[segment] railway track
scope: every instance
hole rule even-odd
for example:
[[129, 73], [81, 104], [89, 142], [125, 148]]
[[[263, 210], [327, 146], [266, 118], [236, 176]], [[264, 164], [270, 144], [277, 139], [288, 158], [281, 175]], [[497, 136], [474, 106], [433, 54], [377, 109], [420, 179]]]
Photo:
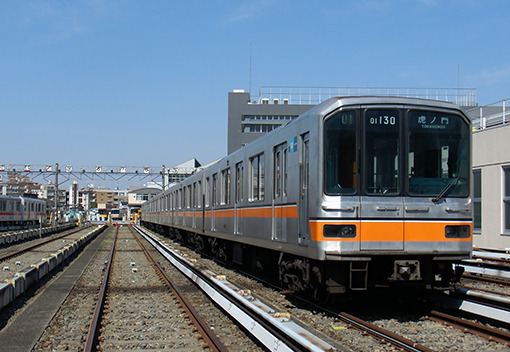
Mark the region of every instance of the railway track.
[[[252, 280], [244, 274], [240, 275], [211, 261], [205, 263], [199, 255], [187, 248], [165, 239], [161, 239], [183, 256], [195, 259], [214, 272], [227, 277], [238, 286], [264, 301], [271, 303], [275, 311], [283, 312], [289, 316], [298, 323], [316, 332], [318, 336], [329, 338], [344, 350], [349, 351], [382, 350], [443, 351], [500, 350], [508, 347], [505, 341], [498, 341], [494, 339], [483, 339], [462, 329], [427, 319], [431, 314], [423, 302], [417, 302], [404, 307], [397, 305], [401, 303], [397, 300], [387, 302], [376, 296], [367, 296], [366, 301], [359, 299], [343, 304], [339, 304], [330, 311], [303, 301], [292, 295], [284, 294], [273, 288], [269, 289], [267, 283]], [[351, 314], [344, 314], [341, 310], [347, 311]]]
[[196, 350], [208, 349], [212, 351], [226, 351], [226, 349], [178, 288], [158, 265], [134, 233], [127, 228], [117, 228], [116, 239], [112, 249], [99, 299], [88, 334], [85, 351], [134, 350], [153, 350], [157, 351], [181, 349]]
[[338, 349], [321, 337], [297, 324], [284, 312], [280, 312], [253, 296], [249, 290], [244, 290], [226, 279], [223, 275], [218, 275], [192, 260], [187, 260], [186, 255], [182, 256], [177, 251], [173, 251], [156, 238], [145, 233], [139, 229], [137, 229], [163, 256], [197, 285], [225, 312], [230, 315], [231, 319], [248, 331], [259, 344], [269, 350], [276, 351], [333, 351]]
[[[333, 311], [327, 311], [280, 292], [246, 276], [219, 265], [178, 244], [151, 235], [149, 241], [168, 247], [172, 258], [166, 249], [150, 247], [144, 238], [140, 240], [163, 271], [186, 296], [226, 349], [240, 351], [272, 350], [277, 351], [362, 351], [371, 350], [442, 351], [501, 350], [509, 346], [502, 340], [481, 338], [477, 335], [428, 319], [433, 314], [407, 313], [405, 307], [391, 309], [370, 304], [363, 309], [355, 304], [339, 306]], [[110, 229], [95, 256], [42, 336], [33, 351], [64, 350], [83, 350], [86, 342], [92, 319], [106, 264], [112, 264], [112, 272], [102, 321], [96, 321], [101, 333], [97, 338], [89, 338], [89, 345], [100, 350], [181, 350], [211, 350], [194, 325], [187, 320], [185, 312], [172, 296], [175, 288], [168, 288], [147, 259], [146, 255], [127, 227], [120, 227], [116, 253], [113, 260], [109, 259], [114, 242], [114, 227]], [[209, 293], [210, 286], [214, 286], [215, 293]], [[191, 273], [184, 275], [175, 268]], [[220, 308], [223, 300], [228, 308]], [[254, 310], [257, 314], [250, 316], [249, 310]], [[208, 279], [207, 283], [196, 280]], [[305, 339], [303, 333], [309, 334]]]
[[[83, 275], [77, 282], [33, 349], [34, 352], [53, 350], [83, 350], [87, 344], [87, 350], [111, 350], [113, 344], [122, 350], [150, 349], [155, 346], [159, 350], [222, 350], [219, 348], [209, 347], [197, 328], [186, 319], [187, 313], [178, 305], [173, 297], [176, 288], [167, 288], [146, 258], [143, 251], [126, 228], [120, 227], [115, 259], [110, 260], [115, 237], [113, 228], [109, 228], [104, 241], [88, 266], [83, 271]], [[165, 276], [169, 276], [197, 309], [221, 340], [229, 349], [239, 351], [256, 351], [262, 349], [219, 310], [196, 286], [169, 264], [145, 243], [146, 248], [165, 271]], [[109, 281], [104, 308], [105, 313], [101, 321], [91, 323], [95, 311], [97, 316], [101, 316], [96, 308], [96, 304], [101, 287], [106, 281], [102, 280], [106, 266], [110, 263], [113, 270]], [[94, 324], [101, 329], [97, 338], [87, 336], [89, 331], [95, 331]], [[161, 344], [169, 345], [166, 349]]]

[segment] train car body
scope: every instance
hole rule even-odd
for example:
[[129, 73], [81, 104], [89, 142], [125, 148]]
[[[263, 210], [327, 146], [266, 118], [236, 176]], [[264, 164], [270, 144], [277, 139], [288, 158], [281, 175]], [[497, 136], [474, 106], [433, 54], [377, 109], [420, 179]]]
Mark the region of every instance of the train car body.
[[[447, 287], [456, 276], [451, 263], [470, 256], [472, 244], [471, 164], [471, 121], [453, 104], [420, 99], [383, 97], [347, 97], [329, 99], [291, 122], [258, 139], [143, 204], [142, 209], [142, 224], [186, 237], [199, 248], [208, 248], [216, 257], [268, 271], [277, 272], [280, 281], [293, 290], [317, 290], [321, 288], [330, 293], [340, 293], [350, 290], [363, 290], [377, 286], [424, 285], [428, 287]], [[270, 258], [276, 258], [277, 267], [271, 267]]]
[[0, 229], [4, 230], [29, 227], [33, 225], [39, 224], [40, 221], [46, 219], [46, 203], [44, 200], [35, 198], [23, 197], [0, 195]]

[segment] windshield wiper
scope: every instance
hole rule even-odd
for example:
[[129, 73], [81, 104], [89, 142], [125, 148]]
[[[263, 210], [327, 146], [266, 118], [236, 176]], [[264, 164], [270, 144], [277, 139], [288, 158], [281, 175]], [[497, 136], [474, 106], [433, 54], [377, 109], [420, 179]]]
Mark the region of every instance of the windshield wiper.
[[461, 172], [460, 174], [460, 171], [456, 178], [452, 179], [443, 189], [437, 196], [432, 199], [432, 202], [437, 203], [439, 202], [452, 187], [457, 185], [460, 179]]

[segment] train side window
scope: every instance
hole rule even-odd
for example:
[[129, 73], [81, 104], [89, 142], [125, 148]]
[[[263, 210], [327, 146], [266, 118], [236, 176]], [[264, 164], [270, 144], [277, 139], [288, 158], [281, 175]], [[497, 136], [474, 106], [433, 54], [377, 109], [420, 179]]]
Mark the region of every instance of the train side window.
[[215, 174], [217, 173], [213, 174], [212, 187], [212, 203], [213, 205], [217, 205], [217, 174]]
[[264, 157], [263, 153], [250, 158], [250, 201], [263, 200], [264, 198], [264, 193], [265, 189], [264, 184], [265, 174]]
[[230, 204], [230, 199], [231, 179], [231, 175], [230, 168], [227, 168], [221, 172], [222, 182], [221, 192], [222, 194], [221, 200], [222, 204]]
[[274, 198], [278, 198], [282, 196], [286, 196], [287, 194], [287, 143], [285, 143], [275, 147], [273, 151], [273, 158], [274, 166], [273, 164], [274, 180], [274, 187], [273, 185]]
[[243, 162], [240, 162], [236, 164], [236, 181], [235, 198], [235, 202], [238, 203], [242, 201], [243, 199], [243, 174], [244, 170], [243, 166]]
[[192, 201], [191, 208], [194, 209], [196, 208], [198, 204], [197, 203], [197, 184], [198, 183], [194, 182], [192, 188]]
[[207, 209], [210, 205], [210, 178], [208, 177], [206, 177], [205, 184], [205, 206]]
[[190, 209], [189, 208], [191, 207], [192, 192], [191, 191], [191, 185], [189, 185], [187, 186], [186, 201], [186, 208]]
[[196, 205], [198, 209], [201, 209], [202, 207], [202, 200], [203, 202], [202, 193], [202, 181], [199, 180], [197, 183], [197, 195]]
[[357, 192], [356, 176], [357, 172], [356, 150], [357, 146], [357, 120], [355, 111], [341, 111], [341, 112], [329, 118], [325, 121], [324, 130], [325, 180], [325, 193], [331, 195], [351, 195]]

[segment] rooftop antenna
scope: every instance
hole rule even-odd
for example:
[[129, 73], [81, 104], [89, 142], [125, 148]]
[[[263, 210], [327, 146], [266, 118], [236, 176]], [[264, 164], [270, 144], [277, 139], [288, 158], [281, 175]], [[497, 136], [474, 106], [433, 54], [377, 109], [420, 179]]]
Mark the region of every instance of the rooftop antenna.
[[249, 69], [249, 90], [251, 96], [251, 90], [252, 80], [251, 75], [252, 77], [252, 42], [250, 42], [250, 52]]

